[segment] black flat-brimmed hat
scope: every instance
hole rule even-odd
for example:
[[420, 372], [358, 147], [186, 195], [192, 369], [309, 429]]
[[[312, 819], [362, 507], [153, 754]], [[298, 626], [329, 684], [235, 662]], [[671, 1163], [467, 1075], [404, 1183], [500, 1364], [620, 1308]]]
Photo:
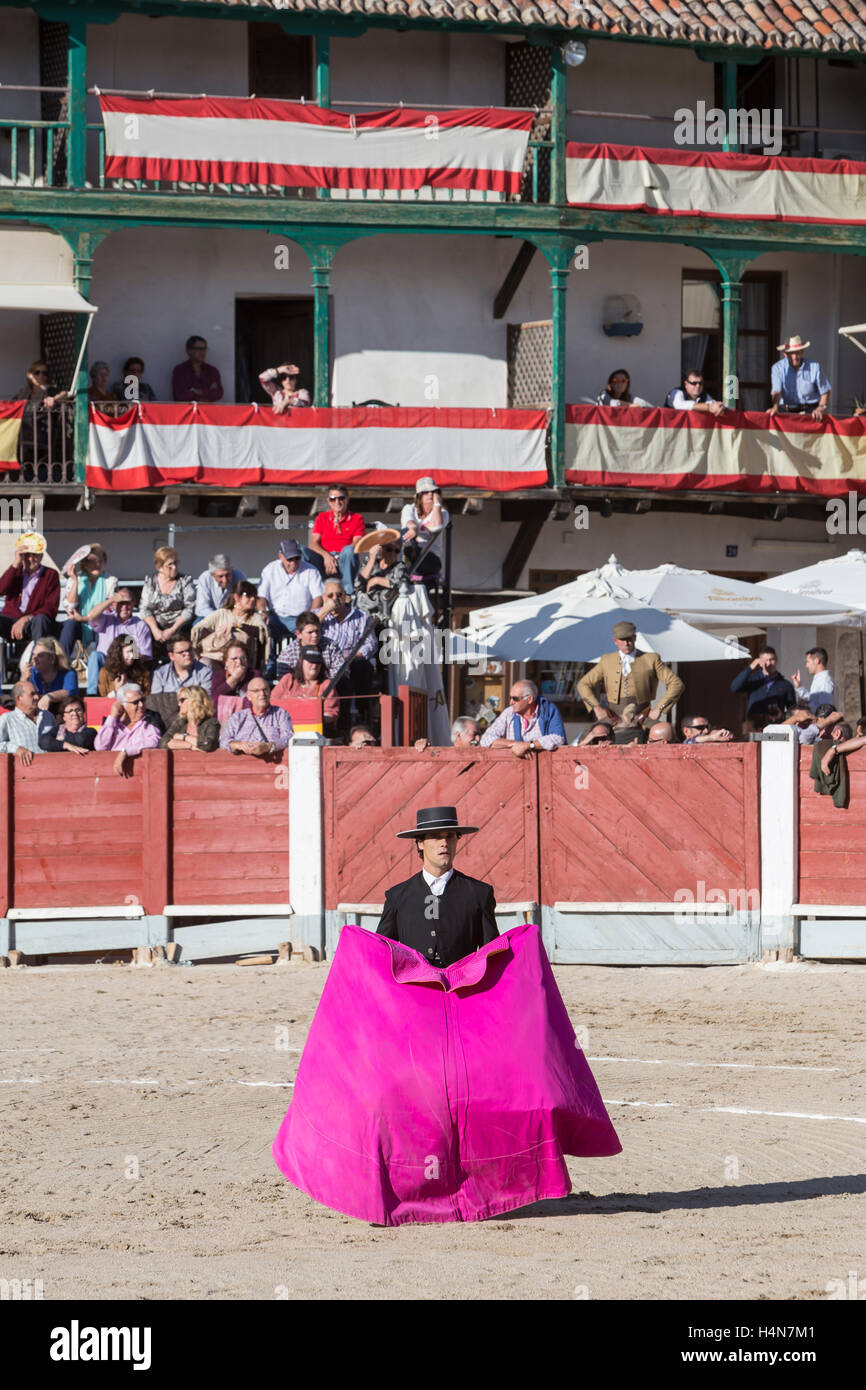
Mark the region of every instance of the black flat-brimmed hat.
[[416, 828], [397, 832], [397, 838], [421, 838], [441, 832], [453, 831], [460, 835], [477, 832], [478, 826], [461, 826], [458, 822], [456, 806], [439, 806], [419, 809], [416, 814]]

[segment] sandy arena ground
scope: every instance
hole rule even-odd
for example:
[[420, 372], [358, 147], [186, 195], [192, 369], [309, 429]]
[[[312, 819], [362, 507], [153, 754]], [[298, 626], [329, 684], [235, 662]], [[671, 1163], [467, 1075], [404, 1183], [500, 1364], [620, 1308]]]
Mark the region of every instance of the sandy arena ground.
[[856, 1271], [865, 1294], [864, 1210], [866, 1139], [864, 969], [854, 965], [655, 969], [558, 967], [556, 973], [574, 1025], [588, 1030], [585, 1048], [625, 1150], [608, 1160], [570, 1160], [573, 1196], [484, 1223], [379, 1229], [331, 1212], [289, 1186], [269, 1156], [328, 966], [294, 963], [285, 967], [63, 967], [4, 970], [0, 976], [3, 1160], [0, 1187], [0, 1278], [42, 1279], [45, 1299], [389, 1298], [440, 1299], [827, 1299], [827, 1283]]

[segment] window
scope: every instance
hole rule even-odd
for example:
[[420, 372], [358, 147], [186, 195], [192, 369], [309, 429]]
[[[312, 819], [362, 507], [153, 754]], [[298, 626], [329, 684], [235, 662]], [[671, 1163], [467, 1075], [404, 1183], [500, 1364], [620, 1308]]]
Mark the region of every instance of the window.
[[288, 35], [277, 23], [248, 23], [248, 53], [249, 93], [257, 97], [288, 100], [313, 99], [313, 39], [309, 36]]
[[[739, 383], [739, 409], [761, 411], [769, 408], [769, 389], [771, 366], [776, 359], [780, 328], [781, 275], [777, 272], [745, 272], [742, 283], [739, 314], [737, 372]], [[682, 373], [696, 370], [703, 373], [707, 390], [715, 398], [722, 399], [722, 310], [720, 294], [721, 277], [715, 270], [683, 271], [682, 292]]]

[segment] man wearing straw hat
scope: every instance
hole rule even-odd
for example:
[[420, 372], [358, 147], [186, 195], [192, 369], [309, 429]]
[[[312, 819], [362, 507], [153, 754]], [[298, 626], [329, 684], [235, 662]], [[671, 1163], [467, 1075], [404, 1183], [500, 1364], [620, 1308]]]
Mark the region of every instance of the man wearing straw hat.
[[447, 967], [497, 938], [494, 891], [491, 886], [461, 873], [452, 867], [458, 838], [477, 831], [478, 827], [459, 825], [455, 806], [438, 806], [418, 809], [415, 828], [398, 832], [397, 838], [414, 839], [422, 865], [418, 874], [386, 890], [384, 910], [377, 933], [416, 950], [436, 967]]
[[812, 419], [821, 421], [826, 413], [831, 391], [831, 386], [818, 362], [804, 357], [804, 352], [810, 345], [809, 341], [804, 342], [799, 335], [792, 335], [777, 348], [784, 356], [772, 366], [771, 383], [772, 403], [769, 413], [774, 415], [780, 412], [808, 414]]

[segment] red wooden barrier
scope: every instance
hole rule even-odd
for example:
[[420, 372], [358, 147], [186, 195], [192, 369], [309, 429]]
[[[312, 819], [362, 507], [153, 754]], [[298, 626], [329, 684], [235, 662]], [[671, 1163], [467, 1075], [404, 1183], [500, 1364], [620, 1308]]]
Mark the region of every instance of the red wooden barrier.
[[539, 813], [543, 902], [673, 902], [675, 892], [686, 890], [700, 896], [699, 882], [708, 890], [748, 890], [760, 887], [758, 744], [706, 745], [695, 747], [632, 744], [624, 747], [562, 749], [539, 758]]
[[800, 800], [799, 835], [799, 902], [807, 904], [860, 905], [866, 903], [866, 753], [858, 752], [848, 757], [849, 803], [845, 808], [834, 807], [831, 797], [818, 795], [809, 776], [813, 748], [805, 747], [800, 750], [799, 784]]
[[395, 839], [396, 832], [414, 826], [419, 806], [456, 805], [461, 822], [480, 826], [479, 833], [461, 841], [455, 866], [470, 875], [492, 882], [498, 901], [538, 901], [537, 780], [534, 759], [517, 759], [507, 750], [480, 750], [469, 754], [456, 749], [437, 749], [418, 754], [413, 748], [382, 750], [329, 747], [322, 750], [325, 812], [326, 908], [335, 909], [339, 902], [381, 903], [387, 887], [418, 872], [419, 864], [414, 842]]

